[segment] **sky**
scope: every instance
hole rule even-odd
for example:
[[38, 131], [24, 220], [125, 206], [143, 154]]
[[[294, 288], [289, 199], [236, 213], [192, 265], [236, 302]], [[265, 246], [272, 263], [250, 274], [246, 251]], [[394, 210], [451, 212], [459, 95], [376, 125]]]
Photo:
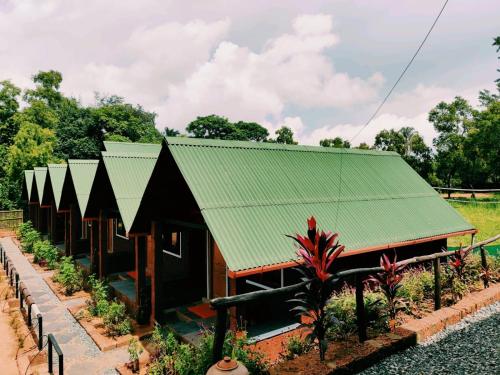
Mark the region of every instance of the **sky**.
[[379, 114], [356, 138], [352, 138], [370, 117], [413, 54], [444, 3], [436, 0], [402, 1], [376, 0], [287, 1], [283, 0], [223, 1], [88, 0], [84, 1], [64, 0], [0, 0], [0, 80], [9, 79], [22, 88], [32, 87], [31, 76], [40, 70], [58, 69], [63, 75], [62, 91], [86, 104], [94, 103], [95, 93], [120, 96], [157, 114], [156, 125], [161, 130], [166, 126], [183, 131], [188, 123], [198, 116], [216, 114], [228, 117], [232, 121], [255, 121], [267, 127], [272, 134], [281, 126], [291, 127], [300, 143], [317, 145], [320, 139], [339, 137], [352, 140], [354, 145], [364, 142], [371, 143], [379, 130], [411, 126], [418, 130], [430, 145], [435, 134], [427, 118], [428, 111], [441, 101], [449, 101], [459, 94], [476, 104], [479, 89], [494, 89], [498, 63], [492, 41], [500, 32], [500, 7], [497, 0], [450, 0], [432, 34], [409, 70]]

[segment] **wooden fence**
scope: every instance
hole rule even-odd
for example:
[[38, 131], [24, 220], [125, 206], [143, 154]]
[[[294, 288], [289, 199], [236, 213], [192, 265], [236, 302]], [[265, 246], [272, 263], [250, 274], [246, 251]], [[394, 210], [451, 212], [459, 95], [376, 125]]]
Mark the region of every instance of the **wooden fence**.
[[[222, 350], [227, 327], [228, 308], [243, 305], [250, 302], [254, 302], [271, 299], [283, 296], [292, 295], [305, 286], [307, 282], [303, 282], [293, 285], [275, 289], [252, 292], [233, 296], [216, 298], [210, 301], [211, 307], [217, 311], [214, 343], [213, 352], [213, 364], [222, 358]], [[336, 273], [334, 278], [340, 280], [349, 277], [355, 277], [356, 313], [359, 339], [361, 343], [367, 339], [367, 325], [363, 294], [364, 290], [364, 286], [363, 279], [369, 275], [382, 271], [382, 267], [375, 267], [371, 268], [364, 268], [352, 269]], [[444, 251], [439, 253], [411, 258], [397, 263], [408, 265], [413, 264], [420, 264], [428, 262], [432, 262], [434, 273], [434, 306], [435, 310], [441, 309], [441, 288], [440, 259], [448, 257], [454, 254], [454, 251]], [[500, 240], [500, 233], [494, 237], [467, 247], [466, 251], [472, 250], [480, 247], [482, 267], [486, 270], [489, 268], [486, 260], [486, 254], [485, 245]], [[488, 283], [485, 278], [483, 286], [488, 287]]]
[[23, 211], [21, 210], [13, 210], [9, 211], [0, 211], [0, 229], [14, 230], [17, 229], [18, 225], [22, 223], [23, 221]]

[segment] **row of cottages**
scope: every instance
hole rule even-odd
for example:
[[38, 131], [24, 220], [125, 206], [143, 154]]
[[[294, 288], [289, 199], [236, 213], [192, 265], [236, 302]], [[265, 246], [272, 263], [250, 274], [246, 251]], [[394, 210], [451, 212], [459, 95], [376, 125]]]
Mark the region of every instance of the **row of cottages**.
[[[399, 259], [440, 251], [447, 243], [448, 237], [476, 233], [475, 229], [429, 186], [397, 153], [233, 141], [209, 140], [174, 137], [165, 139], [162, 145], [154, 145], [107, 142], [99, 160], [69, 160], [67, 166], [54, 165], [25, 172], [25, 195], [29, 203], [28, 217], [69, 255], [73, 255], [81, 265], [108, 279], [115, 293], [143, 323], [171, 319], [172, 312], [180, 309], [201, 318], [213, 316], [205, 304], [208, 299], [289, 285], [297, 282], [299, 274], [292, 269], [297, 265], [296, 250], [287, 235], [306, 231], [306, 219], [314, 214], [321, 228], [338, 232], [346, 249], [336, 265], [337, 269], [376, 265], [382, 251], [397, 252]], [[268, 305], [248, 306], [232, 313], [234, 319], [256, 334], [294, 324], [289, 318], [287, 303], [272, 301]]]

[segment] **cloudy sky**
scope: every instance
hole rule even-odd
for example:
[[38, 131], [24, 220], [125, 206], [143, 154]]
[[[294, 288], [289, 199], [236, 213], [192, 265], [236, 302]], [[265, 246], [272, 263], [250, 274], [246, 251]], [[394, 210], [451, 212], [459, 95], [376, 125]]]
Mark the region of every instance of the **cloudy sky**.
[[[87, 103], [92, 103], [96, 91], [105, 94], [117, 94], [158, 114], [157, 126], [183, 129], [194, 117], [215, 113], [233, 120], [257, 121], [273, 131], [282, 124], [292, 127], [301, 143], [318, 144], [319, 139], [338, 136], [350, 139], [371, 115], [414, 52], [442, 6], [442, 0], [401, 1], [377, 0], [287, 1], [283, 0], [223, 1], [87, 0], [83, 1], [63, 0], [0, 0], [0, 80], [9, 79], [24, 88], [30, 86], [30, 77], [39, 70], [57, 69], [63, 73], [62, 91]], [[482, 87], [492, 89], [498, 63], [491, 39], [500, 33], [500, 7], [497, 0], [450, 0], [438, 24], [408, 73], [377, 117], [352, 143], [371, 142], [379, 129], [413, 125], [431, 142], [433, 129], [426, 120], [427, 112], [439, 102], [461, 95], [473, 101]]]

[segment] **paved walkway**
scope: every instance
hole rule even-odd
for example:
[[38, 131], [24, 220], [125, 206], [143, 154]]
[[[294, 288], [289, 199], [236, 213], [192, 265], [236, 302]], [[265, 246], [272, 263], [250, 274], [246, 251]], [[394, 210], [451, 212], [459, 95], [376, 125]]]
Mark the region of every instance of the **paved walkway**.
[[64, 369], [66, 374], [76, 375], [103, 374], [116, 374], [114, 367], [129, 360], [126, 347], [106, 352], [101, 352], [86, 332], [67, 310], [67, 306], [82, 301], [74, 300], [61, 302], [43, 280], [43, 275], [34, 270], [32, 266], [14, 243], [11, 238], [0, 238], [0, 243], [10, 259], [14, 264], [17, 271], [33, 297], [43, 316], [43, 324], [44, 334], [52, 333], [56, 338], [64, 354]]

